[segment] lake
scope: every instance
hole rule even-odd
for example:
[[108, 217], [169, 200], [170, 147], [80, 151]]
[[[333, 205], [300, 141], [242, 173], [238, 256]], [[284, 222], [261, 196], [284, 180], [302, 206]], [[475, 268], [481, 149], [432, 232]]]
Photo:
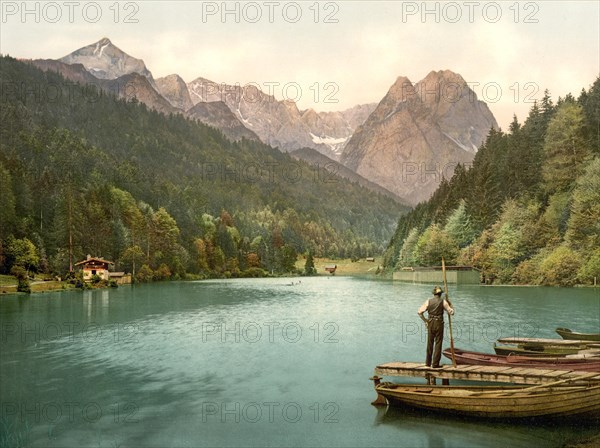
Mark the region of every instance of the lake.
[[[557, 422], [543, 424], [472, 421], [393, 409], [386, 412], [369, 405], [375, 397], [370, 377], [376, 364], [393, 361], [424, 361], [426, 332], [415, 311], [430, 294], [433, 285], [416, 285], [347, 277], [306, 278], [235, 279], [126, 286], [111, 290], [70, 291], [24, 296], [9, 295], [0, 297], [1, 353], [0, 357], [1, 441], [10, 446], [55, 447], [130, 447], [305, 446], [498, 447], [561, 446], [565, 441], [599, 431], [593, 425]], [[455, 344], [457, 348], [493, 352], [492, 344], [500, 336], [558, 337], [553, 330], [561, 325], [582, 332], [597, 332], [600, 327], [600, 294], [599, 289], [451, 286], [451, 298], [457, 311], [453, 321]]]

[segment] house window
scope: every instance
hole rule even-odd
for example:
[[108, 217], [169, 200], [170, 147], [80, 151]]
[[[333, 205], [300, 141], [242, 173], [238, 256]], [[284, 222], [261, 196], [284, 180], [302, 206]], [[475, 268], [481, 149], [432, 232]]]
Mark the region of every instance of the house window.
[[92, 276], [96, 275], [96, 270], [92, 270]]

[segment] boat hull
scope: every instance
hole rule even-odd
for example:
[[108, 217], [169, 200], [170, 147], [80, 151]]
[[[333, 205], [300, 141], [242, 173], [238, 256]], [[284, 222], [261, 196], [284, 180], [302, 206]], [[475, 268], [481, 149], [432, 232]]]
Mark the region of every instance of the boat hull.
[[[458, 365], [475, 365], [498, 366], [525, 367], [564, 370], [588, 371], [593, 372], [600, 372], [600, 357], [595, 357], [579, 358], [551, 357], [509, 356], [488, 354], [455, 349], [455, 358]], [[447, 349], [442, 352], [448, 359], [452, 358], [450, 349]]]
[[556, 331], [564, 340], [580, 340], [600, 342], [600, 334], [588, 333], [582, 333], [574, 332], [569, 329], [565, 328], [557, 328]]
[[549, 418], [577, 416], [596, 419], [600, 418], [600, 385], [571, 387], [567, 386], [539, 389], [534, 392], [527, 391], [525, 387], [498, 387], [484, 386], [476, 387], [444, 386], [382, 383], [376, 387], [376, 392], [384, 397], [391, 406], [404, 406], [438, 412], [493, 419], [519, 419], [537, 417]]
[[514, 346], [494, 345], [494, 350], [497, 355], [509, 355], [513, 354], [517, 355], [540, 356], [546, 357], [551, 356], [563, 356], [577, 354], [586, 348], [576, 347], [552, 347], [546, 346], [524, 345]]

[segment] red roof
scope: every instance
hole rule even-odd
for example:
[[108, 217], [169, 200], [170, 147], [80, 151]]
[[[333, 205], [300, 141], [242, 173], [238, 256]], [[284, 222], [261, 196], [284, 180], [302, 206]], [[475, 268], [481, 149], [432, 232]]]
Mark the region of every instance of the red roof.
[[77, 266], [92, 263], [113, 264], [114, 266], [114, 262], [95, 257], [90, 257], [85, 260], [79, 262], [74, 265]]

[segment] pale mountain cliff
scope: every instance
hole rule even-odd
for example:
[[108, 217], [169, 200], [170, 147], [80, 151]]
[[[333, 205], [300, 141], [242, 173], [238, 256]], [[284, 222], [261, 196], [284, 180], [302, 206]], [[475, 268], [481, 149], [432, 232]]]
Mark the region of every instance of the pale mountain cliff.
[[156, 79], [156, 83], [159, 93], [169, 101], [171, 105], [183, 111], [187, 111], [193, 106], [187, 86], [184, 80], [178, 74], [173, 74], [168, 76]]
[[162, 96], [153, 87], [147, 77], [137, 73], [131, 73], [122, 76], [116, 79], [104, 80], [102, 85], [104, 89], [109, 91], [115, 94], [119, 97], [127, 99], [129, 101], [135, 99], [140, 102], [159, 112], [166, 114], [173, 113], [179, 113], [180, 111], [174, 107]]
[[220, 101], [206, 103], [200, 102], [187, 111], [186, 114], [189, 118], [196, 119], [203, 123], [221, 130], [225, 136], [231, 140], [236, 141], [242, 138], [259, 141], [260, 140], [255, 133], [245, 127], [241, 123], [231, 111], [226, 104]]
[[405, 77], [399, 77], [363, 125], [357, 128], [345, 148], [340, 161], [349, 168], [371, 181], [380, 185], [413, 204], [426, 200], [435, 190], [443, 177], [450, 178], [457, 164], [466, 164], [472, 161], [475, 153], [492, 127], [498, 128], [497, 122], [485, 103], [479, 100], [460, 75], [447, 70], [429, 73], [426, 78], [414, 85]]

